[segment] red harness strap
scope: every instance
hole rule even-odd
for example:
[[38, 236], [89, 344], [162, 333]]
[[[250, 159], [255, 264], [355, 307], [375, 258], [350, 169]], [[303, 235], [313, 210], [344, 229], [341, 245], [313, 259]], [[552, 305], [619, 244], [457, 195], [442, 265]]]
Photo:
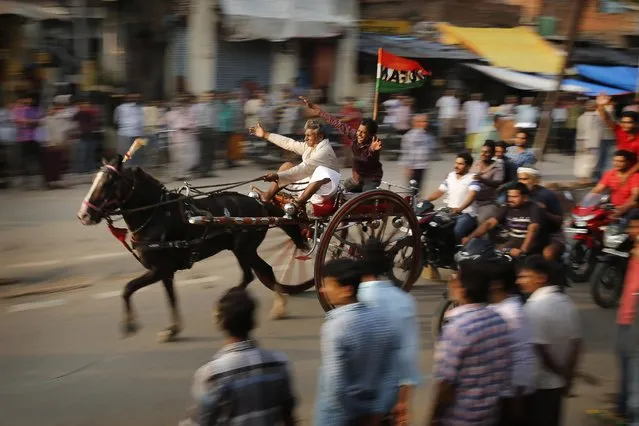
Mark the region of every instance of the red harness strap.
[[126, 240], [127, 235], [129, 231], [127, 228], [116, 228], [109, 222], [108, 227], [113, 236], [122, 243], [127, 250], [135, 257], [138, 262], [142, 263], [139, 257], [133, 250]]

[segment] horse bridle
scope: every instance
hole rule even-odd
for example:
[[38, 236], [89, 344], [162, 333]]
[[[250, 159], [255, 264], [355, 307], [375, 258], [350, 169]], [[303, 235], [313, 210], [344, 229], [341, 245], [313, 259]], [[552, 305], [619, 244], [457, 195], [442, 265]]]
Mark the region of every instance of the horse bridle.
[[[131, 189], [126, 197], [121, 201], [117, 198], [110, 200], [106, 200], [99, 206], [97, 206], [87, 200], [83, 200], [83, 205], [90, 208], [102, 218], [107, 218], [119, 208], [121, 210], [122, 206], [130, 199], [136, 187], [137, 180], [134, 172], [133, 177], [133, 181]], [[109, 164], [102, 166], [101, 171], [117, 177], [123, 178], [119, 170], [115, 167]], [[115, 204], [115, 208], [105, 212], [105, 208], [110, 206]]]

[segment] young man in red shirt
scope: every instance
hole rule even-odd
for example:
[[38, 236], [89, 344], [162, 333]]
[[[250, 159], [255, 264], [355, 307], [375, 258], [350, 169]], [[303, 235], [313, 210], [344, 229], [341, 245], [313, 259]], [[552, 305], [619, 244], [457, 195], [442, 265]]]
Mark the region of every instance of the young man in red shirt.
[[637, 201], [639, 194], [639, 174], [630, 171], [636, 167], [637, 161], [637, 156], [635, 153], [623, 150], [619, 150], [615, 152], [613, 160], [613, 169], [605, 172], [602, 178], [590, 193], [601, 194], [604, 190], [609, 189], [612, 204], [616, 207], [616, 216], [622, 216], [632, 209], [638, 206]]
[[[633, 111], [623, 111], [619, 122], [614, 121], [607, 112], [605, 108], [611, 101], [611, 97], [603, 94], [597, 97], [597, 101], [598, 111], [605, 124], [615, 133], [617, 149], [632, 152], [639, 156], [639, 130], [637, 127], [637, 120], [638, 114]], [[636, 164], [630, 171], [629, 175], [639, 171], [639, 164]]]

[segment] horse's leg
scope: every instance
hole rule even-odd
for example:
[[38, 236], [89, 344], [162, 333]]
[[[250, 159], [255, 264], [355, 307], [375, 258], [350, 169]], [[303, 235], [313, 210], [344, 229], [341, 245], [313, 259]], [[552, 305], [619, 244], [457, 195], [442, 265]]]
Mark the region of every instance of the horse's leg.
[[171, 312], [171, 325], [167, 328], [158, 333], [158, 339], [164, 342], [169, 341], [178, 335], [182, 330], [182, 320], [178, 305], [177, 296], [174, 285], [174, 271], [167, 276], [163, 277], [162, 281], [165, 289]]
[[158, 269], [154, 268], [149, 270], [141, 276], [134, 279], [128, 282], [125, 287], [122, 296], [124, 303], [124, 319], [122, 325], [122, 331], [125, 336], [133, 334], [139, 329], [134, 309], [132, 305], [131, 298], [134, 293], [140, 289], [145, 287], [158, 281], [162, 278], [161, 274]]
[[276, 320], [285, 318], [287, 314], [286, 308], [287, 300], [281, 288], [280, 282], [278, 283], [273, 270], [271, 266], [260, 257], [256, 250], [251, 261], [252, 267], [260, 279], [267, 279], [272, 285], [272, 289], [274, 293], [274, 299], [272, 308], [269, 314], [269, 319]]
[[252, 242], [244, 238], [236, 238], [233, 250], [232, 251], [236, 258], [242, 271], [242, 279], [239, 286], [243, 288], [247, 287], [249, 283], [253, 281], [254, 275], [251, 267], [252, 263], [251, 261], [254, 253], [256, 253], [256, 249], [252, 243]]

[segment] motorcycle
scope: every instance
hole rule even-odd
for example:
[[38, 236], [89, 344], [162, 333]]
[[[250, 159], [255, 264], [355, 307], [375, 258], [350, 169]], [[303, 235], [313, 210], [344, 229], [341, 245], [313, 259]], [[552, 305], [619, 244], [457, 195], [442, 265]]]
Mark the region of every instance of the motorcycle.
[[455, 240], [454, 231], [455, 220], [451, 209], [445, 208], [434, 210], [434, 205], [428, 201], [420, 201], [415, 207], [415, 211], [421, 231], [422, 257], [424, 266], [441, 269], [457, 269], [454, 257], [461, 246], [449, 243]]
[[603, 229], [613, 221], [612, 214], [614, 207], [609, 201], [609, 195], [589, 194], [572, 210], [572, 216], [567, 225], [564, 232], [572, 242], [570, 243], [567, 254], [567, 269], [568, 277], [574, 282], [581, 282], [588, 281], [592, 274], [595, 266], [597, 257], [603, 248]]
[[595, 303], [599, 306], [605, 309], [615, 307], [619, 301], [622, 294], [627, 267], [633, 245], [633, 241], [628, 234], [620, 224], [615, 224], [606, 227], [603, 236], [603, 249], [598, 257], [594, 272], [591, 281], [591, 294]]

